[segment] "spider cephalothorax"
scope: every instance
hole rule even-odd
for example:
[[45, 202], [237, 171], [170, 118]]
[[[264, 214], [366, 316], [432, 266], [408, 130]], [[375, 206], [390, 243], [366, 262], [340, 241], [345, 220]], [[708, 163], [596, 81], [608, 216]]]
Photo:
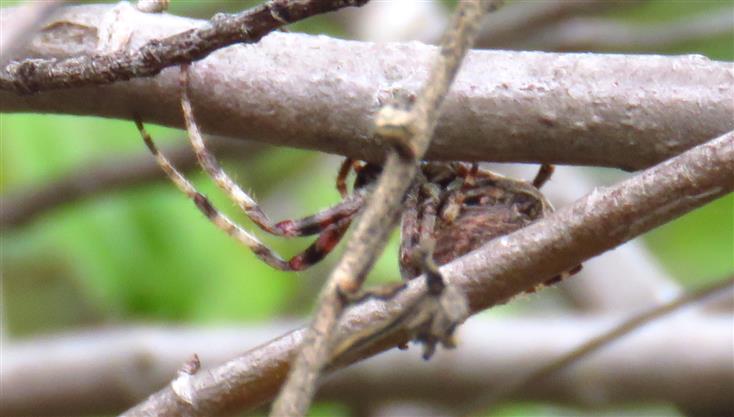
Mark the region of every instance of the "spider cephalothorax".
[[[406, 206], [402, 219], [402, 238], [400, 254], [401, 271], [404, 278], [410, 279], [421, 273], [420, 265], [414, 261], [415, 246], [427, 240], [436, 242], [433, 256], [437, 264], [442, 265], [477, 248], [493, 238], [510, 233], [544, 216], [552, 210], [551, 205], [535, 186], [525, 181], [507, 178], [487, 170], [479, 169], [474, 165], [453, 162], [449, 163], [427, 162], [422, 164], [421, 176], [406, 200]], [[547, 172], [545, 167], [536, 181], [538, 186], [546, 180], [541, 177]]]

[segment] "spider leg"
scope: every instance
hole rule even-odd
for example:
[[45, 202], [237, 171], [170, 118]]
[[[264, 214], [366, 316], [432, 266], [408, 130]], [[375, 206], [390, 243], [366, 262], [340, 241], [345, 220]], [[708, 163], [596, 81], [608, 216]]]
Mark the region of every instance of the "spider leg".
[[290, 270], [289, 264], [272, 251], [255, 237], [232, 221], [226, 216], [217, 210], [206, 197], [195, 188], [170, 162], [156, 147], [151, 137], [145, 129], [140, 119], [136, 119], [136, 125], [146, 145], [168, 177], [178, 188], [193, 200], [199, 210], [219, 228], [253, 251], [256, 256], [276, 269]]
[[555, 170], [555, 166], [550, 164], [542, 164], [532, 183], [535, 188], [539, 189], [550, 179], [553, 174]]
[[292, 257], [288, 262], [289, 265], [292, 270], [303, 270], [319, 262], [333, 250], [343, 237], [351, 222], [353, 216], [349, 216], [323, 230], [312, 244], [302, 252]]
[[424, 183], [421, 188], [422, 200], [420, 206], [419, 237], [417, 249], [418, 253], [414, 257], [414, 262], [419, 261], [422, 272], [426, 273], [426, 278], [430, 293], [438, 296], [444, 287], [443, 280], [433, 259], [433, 252], [435, 245], [435, 238], [434, 233], [438, 216], [438, 207], [440, 203], [441, 191], [437, 185], [430, 183]]
[[419, 275], [420, 271], [413, 259], [420, 238], [418, 200], [418, 192], [415, 190], [411, 190], [406, 197], [405, 206], [401, 219], [401, 231], [399, 255], [399, 265], [402, 278], [407, 281]]
[[[275, 223], [264, 213], [255, 200], [233, 181], [206, 147], [199, 128], [195, 120], [188, 90], [188, 65], [182, 65], [180, 74], [181, 96], [181, 104], [184, 118], [189, 138], [200, 165], [213, 180], [218, 187], [223, 190], [232, 201], [236, 203], [245, 214], [259, 227], [263, 230], [274, 235], [292, 237], [320, 233], [324, 228], [314, 224], [312, 218], [307, 218], [300, 221], [288, 220]], [[306, 230], [300, 229], [301, 224]], [[349, 173], [346, 169], [345, 175]]]
[[[353, 335], [338, 343], [334, 349], [336, 356], [353, 347], [367, 345], [381, 335], [402, 329], [406, 329], [413, 335], [413, 339], [423, 345], [423, 357], [428, 360], [433, 354], [438, 343], [449, 349], [455, 346], [453, 335], [455, 328], [468, 316], [468, 303], [465, 296], [454, 287], [447, 285], [433, 258], [433, 249], [435, 245], [435, 230], [442, 194], [437, 183], [424, 182], [409, 194], [406, 201], [407, 208], [403, 215], [403, 233], [400, 254], [401, 272], [405, 280], [415, 278], [421, 270], [425, 274], [427, 293], [405, 309], [404, 313], [394, 319], [373, 328], [363, 334]], [[399, 292], [406, 284], [385, 286], [376, 291], [365, 291], [354, 295], [341, 293], [345, 302], [355, 303], [370, 298], [388, 300]]]
[[[419, 244], [414, 259], [420, 263], [420, 267], [425, 276], [428, 292], [408, 324], [410, 328], [414, 329], [415, 339], [424, 346], [423, 359], [429, 359], [435, 351], [437, 343], [447, 348], [456, 347], [453, 338], [454, 329], [464, 320], [468, 313], [468, 300], [455, 288], [447, 285], [443, 276], [433, 258], [433, 253], [436, 243], [434, 231], [438, 217], [438, 207], [441, 201], [441, 193], [436, 184], [427, 183], [423, 185], [422, 190], [424, 199], [421, 204]], [[448, 191], [453, 194], [457, 193]]]
[[340, 204], [315, 215], [299, 220], [302, 230], [307, 230], [302, 226], [319, 224], [319, 236], [306, 250], [287, 261], [283, 259], [261, 242], [253, 235], [241, 227], [215, 208], [208, 198], [198, 191], [193, 184], [184, 177], [159, 150], [139, 119], [136, 119], [136, 125], [146, 145], [170, 180], [183, 192], [192, 199], [199, 210], [219, 228], [251, 250], [256, 256], [269, 265], [277, 269], [287, 271], [303, 270], [319, 261], [333, 249], [343, 236], [351, 221], [360, 209], [363, 202], [363, 192], [359, 192]]
[[343, 199], [347, 198], [348, 192], [346, 181], [348, 176], [350, 172], [354, 166], [355, 162], [352, 158], [345, 158], [340, 167], [338, 173], [336, 180], [336, 187], [338, 191]]
[[469, 169], [462, 165], [458, 178], [447, 187], [448, 194], [441, 200], [446, 200], [440, 212], [440, 216], [441, 220], [449, 224], [454, 222], [460, 213], [469, 190], [476, 186], [476, 181], [479, 170], [478, 163], [472, 163]]

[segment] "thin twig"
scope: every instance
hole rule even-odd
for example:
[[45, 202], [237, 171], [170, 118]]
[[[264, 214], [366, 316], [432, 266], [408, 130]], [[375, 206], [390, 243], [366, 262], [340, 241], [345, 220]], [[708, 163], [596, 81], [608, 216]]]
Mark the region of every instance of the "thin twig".
[[[46, 184], [30, 187], [0, 197], [0, 231], [25, 225], [44, 213], [58, 207], [94, 197], [102, 193], [116, 191], [165, 179], [166, 177], [147, 151], [124, 158], [117, 157], [87, 166]], [[227, 157], [243, 156], [249, 158], [256, 155], [263, 146], [257, 143], [240, 141], [234, 142], [222, 139], [209, 145], [216, 151], [227, 152]], [[196, 158], [189, 145], [169, 149], [165, 151], [174, 165], [186, 172], [197, 168]]]
[[499, 389], [472, 402], [467, 414], [474, 415], [485, 413], [505, 398], [529, 386], [537, 383], [557, 372], [568, 367], [649, 323], [686, 306], [697, 302], [728, 289], [734, 286], [734, 276], [685, 294], [673, 300], [658, 306], [653, 307], [642, 313], [633, 316], [604, 332], [579, 345], [567, 353], [526, 374], [518, 376], [515, 380], [503, 383]]
[[140, 48], [129, 52], [123, 50], [103, 55], [81, 56], [60, 61], [31, 59], [11, 64], [0, 73], [0, 89], [26, 94], [55, 89], [107, 84], [117, 81], [156, 75], [165, 68], [202, 59], [214, 51], [238, 43], [255, 43], [269, 33], [283, 26], [312, 16], [337, 10], [344, 7], [364, 5], [368, 0], [272, 0], [235, 15], [216, 14], [204, 27], [189, 30], [164, 39], [151, 41]]
[[[469, 297], [472, 313], [499, 304], [565, 270], [709, 202], [734, 190], [734, 132], [730, 132], [656, 166], [612, 187], [597, 189], [586, 197], [529, 226], [504, 237], [490, 241], [481, 248], [442, 267], [441, 271], [449, 282]], [[273, 396], [284, 379], [294, 354], [304, 337], [305, 329], [289, 333], [223, 365], [195, 375], [197, 409], [179, 401], [169, 386], [152, 395], [145, 401], [127, 412], [126, 416], [145, 416], [153, 414], [161, 416], [213, 415], [240, 407], [252, 408], [263, 404]], [[340, 322], [337, 334], [354, 334], [373, 328], [376, 324], [389, 322], [399, 316], [426, 292], [425, 283], [418, 278], [410, 282], [407, 288], [388, 303], [366, 303], [349, 310]], [[404, 331], [391, 334], [365, 351], [355, 352], [332, 370], [408, 342], [409, 334]]]
[[677, 21], [654, 24], [633, 24], [601, 18], [577, 18], [562, 22], [542, 32], [533, 34], [517, 46], [521, 48], [554, 51], [597, 51], [656, 52], [682, 44], [695, 42], [734, 34], [734, 8], [726, 8], [683, 18]]
[[440, 107], [454, 79], [466, 52], [470, 48], [485, 10], [498, 6], [492, 1], [466, 1], [459, 3], [454, 19], [443, 40], [440, 53], [423, 88], [406, 118], [406, 122], [400, 127], [407, 135], [400, 139], [411, 154], [409, 158], [393, 153], [389, 156], [377, 185], [346, 249], [345, 254], [334, 269], [323, 289], [313, 321], [303, 341], [301, 349], [295, 359], [288, 378], [273, 406], [270, 416], [279, 417], [292, 417], [305, 415], [315, 391], [319, 374], [329, 358], [334, 329], [346, 306], [341, 294], [358, 292], [368, 272], [383, 248], [401, 210], [402, 201], [417, 172], [416, 161], [422, 159], [430, 143], [440, 112]]
[[506, 49], [556, 23], [574, 16], [602, 13], [612, 8], [620, 8], [634, 6], [642, 2], [640, 0], [546, 0], [542, 1], [522, 1], [513, 3], [496, 14], [489, 16], [485, 21], [476, 42], [477, 47], [483, 48]]

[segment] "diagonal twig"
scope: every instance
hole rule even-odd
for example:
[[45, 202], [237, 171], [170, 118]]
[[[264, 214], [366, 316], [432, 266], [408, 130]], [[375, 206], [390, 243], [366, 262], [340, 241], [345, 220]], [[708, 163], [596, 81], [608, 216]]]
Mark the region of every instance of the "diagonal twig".
[[341, 259], [332, 272], [322, 291], [313, 321], [303, 340], [302, 347], [295, 359], [288, 378], [273, 406], [271, 417], [291, 417], [305, 415], [315, 390], [319, 374], [329, 358], [331, 338], [335, 327], [347, 304], [341, 294], [358, 293], [368, 272], [384, 246], [401, 210], [402, 201], [417, 172], [416, 160], [422, 159], [430, 143], [440, 112], [440, 107], [457, 73], [464, 56], [472, 44], [485, 10], [497, 7], [497, 1], [467, 1], [459, 3], [452, 25], [447, 31], [442, 42], [441, 50], [425, 84], [399, 128], [404, 130], [405, 136], [399, 139], [410, 154], [407, 158], [400, 151], [390, 154], [378, 183]]
[[675, 21], [644, 25], [627, 23], [604, 18], [573, 18], [528, 37], [517, 46], [528, 49], [540, 49], [548, 51], [596, 51], [655, 52], [712, 38], [730, 36], [734, 33], [734, 7], [699, 14]]
[[641, 0], [545, 0], [541, 1], [515, 2], [485, 20], [477, 40], [477, 47], [503, 49], [511, 48], [523, 41], [526, 37], [531, 36], [560, 21], [580, 15], [599, 14], [614, 8], [626, 8], [640, 4]]
[[60, 61], [50, 60], [27, 60], [10, 64], [0, 74], [0, 89], [26, 94], [55, 89], [107, 84], [117, 81], [156, 75], [165, 68], [198, 60], [221, 48], [238, 43], [255, 43], [269, 33], [283, 26], [312, 16], [337, 10], [344, 7], [363, 5], [369, 0], [271, 0], [260, 5], [235, 15], [217, 14], [202, 27], [190, 30], [159, 40], [152, 40], [138, 49], [129, 52], [123, 50], [109, 54], [81, 56]]
[[[734, 191], [734, 132], [730, 132], [660, 164], [612, 187], [598, 189], [576, 202], [529, 226], [504, 237], [489, 242], [479, 249], [442, 267], [442, 272], [450, 284], [462, 291], [469, 299], [472, 313], [499, 304], [565, 270], [728, 193]], [[293, 356], [304, 337], [303, 329], [285, 335], [259, 347], [225, 364], [195, 375], [196, 408], [179, 400], [170, 387], [166, 387], [126, 413], [128, 417], [154, 414], [161, 416], [214, 415], [246, 406], [251, 409], [265, 403], [273, 396], [284, 379]], [[356, 307], [345, 314], [338, 328], [338, 334], [353, 334], [370, 329], [377, 323], [393, 320], [425, 293], [425, 282], [417, 279], [410, 282], [407, 288], [388, 303], [367, 303]], [[392, 333], [368, 349], [345, 356], [345, 360], [328, 368], [334, 369], [408, 342], [408, 331]]]
[[573, 364], [615, 341], [629, 334], [647, 324], [686, 306], [697, 302], [731, 288], [734, 284], [734, 277], [730, 277], [678, 297], [668, 302], [632, 316], [606, 331], [586, 341], [562, 356], [553, 359], [538, 368], [505, 383], [497, 390], [483, 397], [472, 402], [470, 414], [474, 415], [480, 412], [486, 412], [506, 397], [524, 388], [537, 383], [557, 372]]

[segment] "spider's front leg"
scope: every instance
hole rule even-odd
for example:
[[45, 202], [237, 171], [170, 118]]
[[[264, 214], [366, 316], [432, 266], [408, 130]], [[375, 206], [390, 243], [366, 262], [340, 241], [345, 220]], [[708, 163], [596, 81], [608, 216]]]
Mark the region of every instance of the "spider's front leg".
[[468, 303], [464, 295], [454, 287], [447, 284], [434, 259], [433, 255], [436, 242], [435, 233], [437, 221], [446, 221], [439, 217], [439, 210], [442, 200], [447, 200], [454, 192], [442, 192], [438, 185], [434, 183], [426, 182], [421, 185], [418, 209], [417, 222], [418, 230], [413, 232], [412, 241], [415, 242], [417, 236], [417, 245], [411, 248], [406, 246], [406, 250], [412, 251], [412, 255], [406, 257], [424, 274], [427, 288], [427, 295], [417, 302], [414, 315], [407, 320], [407, 326], [414, 333], [414, 340], [424, 345], [423, 358], [428, 359], [435, 353], [436, 345], [440, 343], [447, 348], [455, 347], [453, 336], [454, 331], [459, 324], [465, 320], [469, 312]]
[[215, 208], [208, 198], [198, 191], [192, 183], [172, 165], [170, 161], [158, 150], [151, 137], [144, 128], [142, 122], [138, 119], [136, 124], [144, 141], [159, 165], [174, 184], [193, 201], [199, 210], [216, 226], [245, 246], [249, 248], [256, 256], [269, 265], [279, 270], [290, 271], [303, 270], [321, 260], [333, 249], [343, 236], [352, 220], [364, 203], [364, 193], [360, 190], [341, 203], [314, 215], [298, 220], [289, 220], [301, 234], [319, 234], [318, 238], [305, 250], [288, 260], [282, 258], [253, 235]]
[[543, 163], [540, 167], [538, 172], [532, 182], [532, 184], [535, 188], [540, 189], [550, 179], [553, 174], [555, 170], [555, 165], [547, 164]]
[[[251, 196], [246, 192], [229, 176], [206, 146], [203, 137], [194, 117], [193, 109], [189, 95], [189, 74], [188, 65], [182, 65], [180, 72], [181, 104], [183, 116], [190, 141], [200, 166], [212, 179], [219, 188], [260, 228], [264, 231], [277, 236], [294, 237], [318, 234], [323, 232], [332, 225], [337, 223], [346, 217], [351, 217], [356, 213], [346, 208], [342, 210], [334, 210], [297, 220], [272, 221]], [[337, 187], [343, 198], [348, 199], [346, 192], [345, 179], [349, 171], [349, 166], [345, 164], [341, 169], [337, 181]], [[362, 195], [358, 195], [351, 205], [361, 207]]]

